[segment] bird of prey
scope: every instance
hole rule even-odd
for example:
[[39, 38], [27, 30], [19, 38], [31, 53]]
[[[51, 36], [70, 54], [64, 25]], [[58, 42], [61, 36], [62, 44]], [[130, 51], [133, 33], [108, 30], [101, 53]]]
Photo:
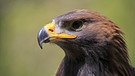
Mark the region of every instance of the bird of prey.
[[51, 20], [53, 21], [42, 28], [40, 30], [38, 34], [38, 42], [41, 48], [43, 43], [53, 43], [57, 45], [63, 49], [65, 53], [65, 56], [62, 61], [59, 67], [55, 76], [135, 76], [135, 70], [130, 64], [126, 44], [123, 38], [123, 33], [117, 25], [106, 17], [100, 14], [99, 13], [84, 9], [77, 9], [79, 10], [74, 10], [59, 16]]

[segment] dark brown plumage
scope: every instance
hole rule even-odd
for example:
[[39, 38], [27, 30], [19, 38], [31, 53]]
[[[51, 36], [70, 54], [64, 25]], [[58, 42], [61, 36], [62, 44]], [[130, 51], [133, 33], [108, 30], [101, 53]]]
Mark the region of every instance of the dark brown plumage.
[[42, 47], [42, 43], [48, 43], [46, 42], [54, 43], [61, 47], [64, 51], [65, 52], [65, 56], [60, 65], [57, 71], [56, 76], [135, 76], [135, 70], [131, 65], [130, 67], [126, 44], [123, 39], [122, 34], [123, 34], [118, 26], [110, 20], [104, 16], [92, 11], [86, 10], [74, 10], [63, 15], [59, 16], [52, 20], [54, 21], [43, 28], [40, 31], [38, 35], [38, 41], [40, 46]]

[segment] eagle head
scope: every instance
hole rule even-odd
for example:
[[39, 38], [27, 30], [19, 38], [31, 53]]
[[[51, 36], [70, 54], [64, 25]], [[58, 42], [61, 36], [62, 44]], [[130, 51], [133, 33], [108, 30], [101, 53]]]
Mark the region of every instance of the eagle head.
[[113, 22], [104, 16], [96, 12], [91, 11], [82, 9], [83, 10], [75, 10], [59, 16], [53, 19], [50, 23], [46, 25], [42, 28], [41, 29], [38, 34], [38, 42], [41, 48], [42, 48], [42, 43], [54, 43], [61, 47], [64, 51], [65, 52], [65, 56], [60, 66], [56, 75], [59, 76], [115, 76], [131, 76], [130, 66], [128, 62], [128, 57], [126, 45], [122, 36], [122, 33], [119, 27]]

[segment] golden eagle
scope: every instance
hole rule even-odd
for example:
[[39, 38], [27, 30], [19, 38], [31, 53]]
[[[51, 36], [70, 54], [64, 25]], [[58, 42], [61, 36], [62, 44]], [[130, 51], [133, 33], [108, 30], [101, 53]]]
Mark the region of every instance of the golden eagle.
[[126, 44], [122, 36], [122, 32], [118, 26], [113, 22], [104, 16], [96, 12], [95, 12], [88, 10], [82, 9], [80, 10], [74, 10], [65, 14], [59, 16], [53, 19], [52, 22], [46, 25], [42, 28], [41, 29], [38, 34], [38, 42], [41, 48], [42, 48], [42, 43], [54, 43], [56, 44], [64, 50], [65, 54], [65, 56], [62, 61], [57, 71], [56, 76], [135, 76], [135, 70], [129, 63], [129, 59]]

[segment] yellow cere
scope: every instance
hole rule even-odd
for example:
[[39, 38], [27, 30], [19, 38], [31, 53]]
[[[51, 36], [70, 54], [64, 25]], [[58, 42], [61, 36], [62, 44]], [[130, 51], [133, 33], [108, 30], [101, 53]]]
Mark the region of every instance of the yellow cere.
[[45, 26], [46, 31], [52, 34], [55, 34], [54, 30], [55, 26], [55, 24], [56, 23], [52, 22], [46, 25]]
[[52, 40], [53, 39], [66, 38], [77, 38], [75, 37], [77, 36], [64, 33], [59, 33], [58, 35], [55, 31], [55, 24], [56, 23], [52, 22], [46, 25], [44, 26], [46, 27], [44, 27], [46, 31]]

